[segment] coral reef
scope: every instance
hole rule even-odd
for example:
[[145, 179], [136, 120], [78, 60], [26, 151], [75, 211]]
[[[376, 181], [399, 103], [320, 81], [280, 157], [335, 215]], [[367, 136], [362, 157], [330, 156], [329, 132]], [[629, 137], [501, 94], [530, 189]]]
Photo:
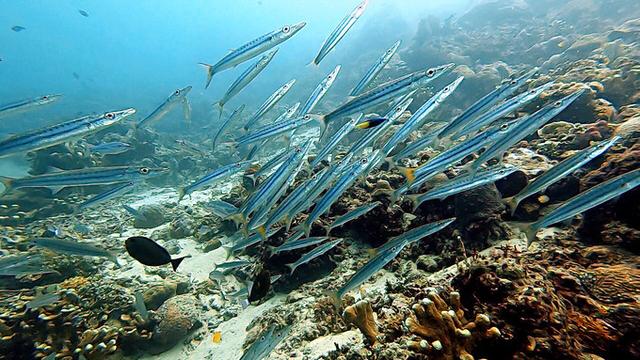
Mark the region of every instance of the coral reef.
[[354, 304], [345, 308], [342, 315], [344, 319], [348, 324], [352, 324], [358, 327], [370, 344], [376, 344], [377, 340], [378, 331], [374, 312], [369, 302], [365, 300], [362, 300]]

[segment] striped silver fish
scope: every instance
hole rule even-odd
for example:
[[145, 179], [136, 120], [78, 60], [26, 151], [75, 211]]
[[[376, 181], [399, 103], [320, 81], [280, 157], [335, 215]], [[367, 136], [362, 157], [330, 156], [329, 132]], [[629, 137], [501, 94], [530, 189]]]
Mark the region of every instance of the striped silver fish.
[[303, 106], [300, 110], [299, 114], [304, 115], [312, 112], [312, 111], [319, 102], [322, 99], [333, 84], [341, 68], [341, 65], [337, 65], [331, 73], [330, 73], [319, 83]]
[[640, 168], [618, 176], [592, 187], [568, 200], [560, 206], [550, 212], [534, 223], [521, 225], [522, 229], [526, 235], [529, 245], [535, 239], [537, 231], [555, 224], [572, 218], [577, 215], [604, 203], [640, 185]]
[[216, 104], [219, 108], [219, 119], [222, 116], [224, 105], [233, 97], [239, 93], [254, 79], [266, 68], [278, 51], [278, 49], [274, 49], [261, 57], [258, 61], [248, 67], [232, 84], [220, 100]]
[[356, 96], [362, 93], [373, 81], [384, 68], [392, 58], [401, 44], [401, 40], [397, 40], [393, 46], [386, 50], [384, 54], [375, 62], [365, 75], [358, 83], [351, 92], [349, 96]]
[[178, 190], [178, 203], [186, 195], [190, 194], [194, 191], [198, 189], [211, 184], [211, 183], [225, 179], [246, 169], [251, 165], [251, 161], [241, 161], [236, 163], [226, 165], [219, 168], [199, 179], [193, 183], [187, 186], [183, 187]]
[[471, 173], [475, 173], [482, 164], [493, 158], [497, 158], [501, 162], [505, 151], [520, 141], [559, 114], [575, 101], [579, 97], [586, 91], [583, 89], [575, 92], [546, 106], [532, 114], [519, 121], [513, 126], [509, 130], [505, 135], [486, 148], [484, 152], [470, 165]]
[[414, 155], [430, 146], [434, 144], [438, 134], [438, 130], [445, 126], [444, 124], [440, 124], [428, 123], [427, 126], [434, 131], [423, 135], [419, 138], [409, 143], [401, 150], [393, 154], [388, 161], [392, 166], [395, 166], [395, 163], [403, 159], [408, 158]]
[[271, 325], [267, 330], [260, 334], [260, 336], [248, 347], [239, 360], [260, 360], [266, 358], [271, 352], [281, 341], [287, 337], [291, 329], [291, 325], [279, 328], [275, 325]]
[[298, 267], [303, 264], [307, 263], [312, 260], [324, 254], [332, 249], [344, 240], [342, 239], [336, 239], [319, 246], [315, 248], [307, 253], [303, 254], [300, 259], [293, 263], [289, 264], [284, 264], [290, 268], [290, 274], [293, 274]]
[[119, 154], [127, 151], [133, 147], [130, 144], [121, 142], [109, 142], [107, 143], [103, 143], [91, 146], [89, 150], [93, 153], [98, 154], [104, 155], [108, 155]]
[[383, 203], [377, 201], [372, 203], [363, 205], [336, 218], [333, 222], [327, 229], [327, 237], [331, 230], [337, 227], [339, 227], [359, 217], [364, 215], [373, 209], [377, 207]]
[[232, 204], [221, 200], [212, 200], [205, 205], [212, 210], [213, 214], [223, 219], [225, 219], [231, 215], [237, 213], [238, 208]]
[[82, 203], [78, 206], [76, 212], [84, 210], [97, 205], [104, 202], [115, 198], [127, 193], [133, 189], [136, 183], [133, 182], [126, 182], [119, 185], [100, 194], [96, 195]]
[[330, 238], [325, 236], [323, 237], [313, 237], [298, 239], [299, 240], [288, 241], [277, 247], [271, 247], [271, 254], [273, 255], [277, 254], [281, 252], [290, 251], [298, 249], [307, 247], [321, 243]]
[[84, 256], [99, 257], [105, 257], [118, 265], [117, 257], [108, 251], [90, 244], [73, 241], [51, 238], [39, 238], [31, 241], [31, 243], [38, 247], [44, 248], [56, 252], [71, 255]]
[[385, 157], [389, 155], [394, 148], [401, 142], [405, 140], [412, 132], [419, 129], [428, 115], [434, 110], [450, 95], [455, 91], [464, 78], [461, 76], [454, 81], [439, 91], [422, 105], [419, 109], [415, 111], [412, 115], [391, 137], [383, 147], [382, 151]]
[[406, 198], [410, 199], [413, 205], [413, 212], [425, 201], [436, 199], [442, 200], [450, 196], [464, 192], [484, 185], [492, 183], [509, 175], [518, 170], [518, 167], [508, 166], [500, 166], [490, 169], [484, 170], [476, 174], [464, 174], [448, 181], [441, 185], [437, 186], [423, 194], [406, 195]]
[[297, 80], [293, 79], [283, 85], [270, 95], [267, 99], [249, 119], [245, 125], [244, 124], [244, 129], [247, 130], [260, 120], [270, 110], [284, 97], [295, 83]]
[[[227, 259], [233, 256], [238, 252], [254, 245], [263, 241], [263, 237], [258, 233], [254, 233], [249, 236], [242, 238], [238, 241], [237, 241], [223, 245], [223, 249], [225, 250], [226, 256]], [[270, 237], [277, 233], [281, 228], [280, 227], [270, 229], [267, 233], [267, 237]]]
[[17, 153], [24, 153], [45, 148], [80, 138], [104, 129], [110, 126], [120, 122], [129, 116], [135, 113], [135, 109], [132, 108], [123, 110], [110, 112], [99, 115], [94, 115], [86, 116], [59, 124], [43, 128], [8, 138], [0, 142], [0, 158]]
[[293, 106], [290, 107], [277, 118], [274, 122], [277, 122], [290, 119], [296, 114], [301, 103], [300, 102], [296, 102]]
[[233, 121], [239, 117], [244, 110], [246, 105], [242, 104], [241, 106], [235, 109], [232, 113], [221, 125], [216, 132], [213, 138], [213, 150], [215, 150], [216, 144], [220, 136]]
[[505, 200], [510, 209], [511, 214], [513, 215], [519, 204], [524, 199], [536, 193], [543, 191], [548, 187], [573, 172], [593, 159], [599, 156], [605, 152], [617, 142], [621, 139], [618, 135], [606, 141], [601, 142], [579, 152], [564, 160], [536, 178], [517, 194], [512, 197]]
[[310, 164], [310, 168], [313, 169], [322, 161], [328, 156], [329, 156], [339, 143], [343, 139], [352, 131], [355, 129], [355, 125], [362, 119], [363, 115], [362, 114], [358, 117], [354, 117], [348, 122], [343, 125], [327, 142], [319, 151], [314, 159]]
[[259, 170], [252, 174], [246, 175], [244, 176], [252, 180], [253, 185], [255, 185], [256, 181], [261, 177], [267, 174], [275, 168], [283, 163], [288, 155], [290, 154], [288, 149], [283, 149], [279, 152], [260, 167]]
[[35, 98], [25, 99], [2, 105], [0, 105], [0, 118], [21, 113], [22, 113], [36, 109], [44, 105], [50, 104], [60, 99], [63, 96], [61, 95], [50, 94], [52, 95], [48, 95], [40, 96]]
[[392, 80], [349, 100], [345, 103], [326, 115], [313, 115], [320, 125], [323, 134], [328, 122], [362, 112], [375, 106], [391, 101], [396, 98], [413, 90], [424, 87], [427, 84], [453, 69], [454, 64], [448, 64], [408, 74], [397, 79]]
[[232, 50], [214, 65], [203, 63], [199, 63], [207, 69], [207, 78], [205, 88], [208, 88], [214, 75], [219, 72], [236, 66], [275, 47], [293, 36], [307, 24], [304, 21], [293, 25], [286, 25], [281, 28], [261, 36], [247, 43], [236, 49]]
[[469, 107], [452, 121], [437, 134], [438, 139], [443, 139], [453, 134], [484, 113], [500, 102], [511, 96], [531, 78], [539, 69], [535, 68], [519, 77], [505, 81], [488, 94], [484, 96]]
[[443, 229], [448, 226], [456, 220], [456, 218], [449, 218], [419, 226], [389, 240], [383, 245], [375, 249], [377, 253], [382, 253], [392, 249], [398, 246], [405, 247], [408, 245], [418, 241]]
[[57, 192], [66, 187], [114, 184], [124, 182], [135, 182], [160, 175], [169, 171], [165, 168], [155, 168], [128, 166], [118, 166], [116, 167], [97, 167], [84, 169], [63, 171], [58, 171], [41, 175], [25, 177], [17, 179], [0, 176], [0, 180], [5, 188], [0, 195], [4, 194], [14, 189], [20, 188], [41, 187], [47, 187]]
[[316, 121], [310, 114], [308, 114], [301, 117], [285, 120], [260, 127], [249, 133], [240, 137], [235, 141], [235, 145], [238, 147], [267, 139], [296, 130], [306, 125]]
[[144, 119], [137, 124], [138, 128], [149, 125], [161, 119], [178, 104], [182, 104], [184, 106], [187, 101], [186, 96], [192, 88], [190, 85], [186, 87], [181, 89], [177, 89], [160, 105], [150, 114]]
[[364, 12], [368, 3], [368, 0], [364, 0], [349, 14], [343, 19], [324, 42], [317, 55], [312, 62], [315, 65], [319, 65], [320, 63], [328, 54], [344, 37], [351, 28]]

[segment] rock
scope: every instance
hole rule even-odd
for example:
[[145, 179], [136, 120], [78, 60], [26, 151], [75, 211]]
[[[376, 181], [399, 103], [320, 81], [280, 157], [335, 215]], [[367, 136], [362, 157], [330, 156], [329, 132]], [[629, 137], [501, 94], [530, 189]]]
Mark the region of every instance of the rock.
[[193, 235], [195, 231], [195, 223], [192, 217], [184, 215], [186, 216], [180, 216], [172, 221], [169, 226], [169, 234], [171, 238], [181, 239]]
[[166, 222], [165, 214], [165, 210], [162, 206], [158, 205], [144, 205], [137, 209], [141, 216], [136, 216], [134, 222], [134, 227], [137, 228], [148, 229], [158, 227]]
[[158, 310], [155, 315], [158, 324], [153, 333], [153, 341], [157, 346], [149, 350], [153, 354], [158, 354], [171, 348], [189, 334], [190, 331], [200, 326], [199, 314], [201, 311], [201, 305], [197, 299], [191, 294], [186, 294], [173, 297], [165, 302]]
[[145, 305], [149, 310], [155, 310], [159, 308], [166, 300], [176, 295], [177, 283], [170, 281], [165, 281], [165, 282], [153, 285], [152, 285], [143, 293], [143, 297]]
[[416, 261], [416, 265], [418, 269], [431, 273], [439, 270], [441, 268], [438, 264], [440, 257], [436, 255], [420, 255]]
[[528, 183], [528, 179], [526, 174], [522, 171], [517, 171], [504, 178], [500, 179], [495, 182], [495, 185], [498, 190], [503, 198], [505, 198], [513, 196], [520, 192]]

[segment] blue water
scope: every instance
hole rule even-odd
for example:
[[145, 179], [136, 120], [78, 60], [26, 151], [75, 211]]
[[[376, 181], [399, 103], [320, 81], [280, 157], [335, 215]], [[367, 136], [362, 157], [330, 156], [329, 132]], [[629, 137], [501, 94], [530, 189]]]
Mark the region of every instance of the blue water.
[[[6, 133], [58, 122], [83, 114], [132, 107], [138, 108], [140, 118], [146, 116], [176, 88], [194, 85], [190, 97], [196, 114], [209, 113], [209, 105], [220, 98], [229, 85], [248, 64], [216, 75], [209, 90], [204, 90], [205, 72], [197, 62], [215, 63], [230, 49], [286, 24], [305, 20], [308, 24], [302, 31], [280, 46], [281, 50], [267, 70], [229, 104], [230, 108], [246, 102], [250, 112], [272, 92], [291, 78], [298, 78], [297, 83], [282, 105], [304, 100], [315, 84], [339, 62], [344, 66], [342, 77], [326, 100], [340, 101], [378, 54], [399, 38], [409, 45], [420, 19], [430, 15], [443, 17], [464, 11], [471, 1], [372, 0], [362, 18], [337, 47], [322, 63], [319, 70], [308, 66], [325, 38], [342, 18], [354, 8], [359, 1], [313, 0], [265, 0], [259, 1], [239, 0], [225, 3], [210, 1], [26, 1], [2, 0], [0, 4], [1, 11], [0, 24], [0, 103], [52, 93], [64, 94], [64, 99], [55, 104], [0, 124], [0, 131]], [[162, 122], [180, 119], [179, 111]], [[15, 32], [10, 28], [17, 25], [25, 27], [25, 31]], [[79, 9], [86, 11], [90, 17], [81, 16]]]

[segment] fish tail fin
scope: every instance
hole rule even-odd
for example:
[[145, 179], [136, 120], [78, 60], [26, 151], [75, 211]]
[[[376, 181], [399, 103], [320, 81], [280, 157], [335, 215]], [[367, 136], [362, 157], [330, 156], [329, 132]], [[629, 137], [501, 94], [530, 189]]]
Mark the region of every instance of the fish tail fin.
[[371, 249], [367, 249], [366, 251], [369, 256], [369, 257], [373, 257], [378, 254], [378, 252], [376, 248], [369, 248]]
[[415, 172], [416, 168], [410, 168], [399, 166], [397, 168], [400, 173], [406, 178], [409, 184], [413, 183], [415, 179]]
[[243, 224], [246, 222], [242, 213], [234, 213], [236, 214], [232, 214], [226, 217], [227, 220], [232, 220], [237, 228], [239, 228], [241, 224]]
[[393, 157], [385, 157], [384, 159], [384, 163], [386, 163], [389, 170], [391, 170], [398, 167], [398, 166], [394, 160]]
[[536, 240], [536, 236], [538, 229], [538, 227], [534, 224], [536, 223], [520, 222], [509, 222], [508, 224], [516, 228], [520, 231], [525, 234], [527, 241], [527, 247], [530, 246], [533, 241]]
[[188, 256], [184, 256], [174, 259], [171, 260], [171, 264], [174, 272], [176, 272], [178, 268], [181, 263], [185, 258], [190, 257]]
[[204, 66], [207, 72], [207, 78], [205, 88], [206, 89], [208, 88], [212, 80], [213, 74], [214, 74], [213, 67], [212, 65], [204, 63], [198, 63], [203, 66]]
[[397, 190], [392, 190], [388, 191], [388, 195], [389, 193], [391, 203], [394, 204], [399, 200], [402, 195], [403, 197], [403, 192], [399, 189]]
[[225, 252], [225, 258], [227, 259], [231, 258], [233, 254], [232, 247], [231, 245], [225, 245], [224, 244], [223, 249]]
[[513, 216], [515, 213], [519, 204], [519, 200], [514, 196], [515, 197], [511, 197], [503, 199], [504, 202], [507, 206], [509, 210], [510, 215]]
[[256, 229], [255, 229], [258, 234], [260, 235], [263, 240], [267, 240], [267, 230], [265, 226], [266, 225], [261, 225]]
[[322, 139], [325, 132], [327, 128], [327, 122], [326, 117], [325, 115], [317, 114], [307, 114], [307, 115], [312, 117], [314, 122], [318, 124], [320, 130], [320, 134], [319, 139]]
[[340, 297], [337, 292], [338, 291], [334, 291], [326, 290], [327, 291], [323, 291], [323, 294], [327, 296], [331, 301], [335, 308], [338, 309], [342, 308], [342, 302]]
[[290, 270], [290, 275], [292, 275], [295, 271], [298, 265], [296, 263], [293, 263], [289, 264], [285, 264]]
[[13, 187], [13, 183], [16, 179], [4, 176], [0, 176], [0, 182], [2, 183], [3, 187], [3, 188], [0, 192], [0, 196], [2, 196], [9, 192]]
[[183, 199], [186, 194], [186, 192], [184, 188], [179, 188], [178, 191], [178, 203]]
[[219, 111], [218, 121], [219, 120], [222, 118], [224, 106], [226, 104], [221, 100], [214, 104], [218, 107]]
[[419, 199], [420, 194], [408, 194], [410, 195], [405, 195], [405, 198], [409, 199], [411, 201], [412, 205], [412, 211], [415, 212], [418, 207], [420, 206]]
[[306, 222], [302, 224], [301, 223], [300, 229], [304, 231], [307, 238], [308, 237], [309, 237], [311, 230], [311, 224], [307, 224]]

